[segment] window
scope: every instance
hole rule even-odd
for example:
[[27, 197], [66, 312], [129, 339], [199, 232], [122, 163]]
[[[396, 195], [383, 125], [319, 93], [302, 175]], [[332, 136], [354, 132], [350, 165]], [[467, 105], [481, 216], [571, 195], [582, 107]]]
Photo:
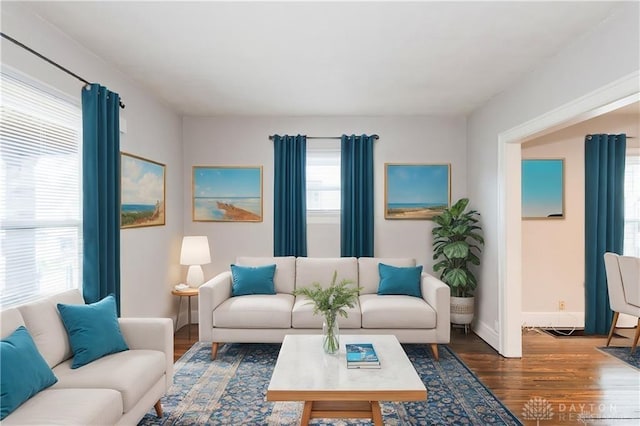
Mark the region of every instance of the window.
[[627, 154], [625, 168], [625, 200], [624, 215], [625, 219], [624, 232], [623, 254], [629, 256], [640, 257], [640, 155]]
[[318, 141], [307, 141], [306, 187], [307, 201], [307, 213], [308, 217], [314, 217], [331, 216], [338, 217], [341, 207], [341, 161], [340, 140], [318, 140]]
[[3, 69], [1, 74], [2, 94], [0, 102], [0, 304], [3, 308], [39, 298], [43, 296], [79, 286], [81, 279], [82, 224], [81, 219], [81, 112], [78, 104], [33, 81]]

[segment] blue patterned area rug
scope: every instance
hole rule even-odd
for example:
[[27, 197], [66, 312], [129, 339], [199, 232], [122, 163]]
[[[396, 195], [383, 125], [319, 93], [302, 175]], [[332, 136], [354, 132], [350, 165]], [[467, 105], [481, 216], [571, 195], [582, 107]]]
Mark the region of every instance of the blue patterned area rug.
[[637, 369], [640, 369], [640, 345], [632, 355], [630, 346], [624, 347], [616, 347], [610, 346], [608, 347], [598, 347], [597, 349], [620, 360]]
[[[174, 384], [162, 400], [164, 415], [163, 419], [157, 419], [152, 409], [142, 420], [139, 425], [299, 425], [303, 406], [301, 402], [269, 402], [264, 398], [279, 351], [280, 344], [227, 344], [221, 348], [215, 361], [210, 361], [210, 344], [197, 343], [175, 363]], [[440, 361], [434, 361], [428, 345], [402, 345], [426, 386], [429, 400], [420, 402], [381, 402], [385, 425], [518, 425], [522, 424], [475, 376], [447, 346], [440, 346]], [[311, 424], [344, 426], [372, 424], [367, 420], [313, 419]]]

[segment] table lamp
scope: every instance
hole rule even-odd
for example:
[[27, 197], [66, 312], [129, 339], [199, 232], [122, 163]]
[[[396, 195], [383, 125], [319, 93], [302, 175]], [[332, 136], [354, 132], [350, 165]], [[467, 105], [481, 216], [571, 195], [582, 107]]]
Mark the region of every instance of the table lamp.
[[181, 265], [188, 265], [189, 267], [186, 280], [188, 285], [193, 288], [197, 288], [204, 283], [204, 277], [202, 267], [199, 265], [211, 263], [210, 250], [207, 236], [184, 236], [182, 242], [180, 262]]

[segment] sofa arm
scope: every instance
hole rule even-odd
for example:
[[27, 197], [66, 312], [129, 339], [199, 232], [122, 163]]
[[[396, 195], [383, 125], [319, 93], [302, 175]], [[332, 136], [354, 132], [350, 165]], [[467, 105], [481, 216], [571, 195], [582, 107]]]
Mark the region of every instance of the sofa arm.
[[437, 343], [450, 343], [450, 288], [440, 280], [433, 276], [423, 272], [421, 279], [421, 289], [424, 300], [436, 311], [436, 333]]
[[231, 297], [232, 293], [232, 280], [230, 271], [226, 271], [219, 274], [201, 286], [199, 288], [198, 315], [199, 341], [213, 342], [213, 312], [216, 308], [220, 304]]
[[120, 328], [126, 342], [130, 349], [140, 349], [155, 350], [164, 352], [166, 360], [166, 368], [167, 390], [173, 382], [173, 360], [174, 354], [173, 321], [169, 318], [118, 318]]

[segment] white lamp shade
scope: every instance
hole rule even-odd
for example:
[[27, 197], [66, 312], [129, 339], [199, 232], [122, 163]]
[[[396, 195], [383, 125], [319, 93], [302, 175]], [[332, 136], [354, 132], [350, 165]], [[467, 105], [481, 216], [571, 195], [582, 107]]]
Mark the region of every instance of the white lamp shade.
[[181, 251], [180, 264], [185, 265], [199, 265], [211, 263], [210, 250], [207, 236], [185, 236], [183, 238]]

